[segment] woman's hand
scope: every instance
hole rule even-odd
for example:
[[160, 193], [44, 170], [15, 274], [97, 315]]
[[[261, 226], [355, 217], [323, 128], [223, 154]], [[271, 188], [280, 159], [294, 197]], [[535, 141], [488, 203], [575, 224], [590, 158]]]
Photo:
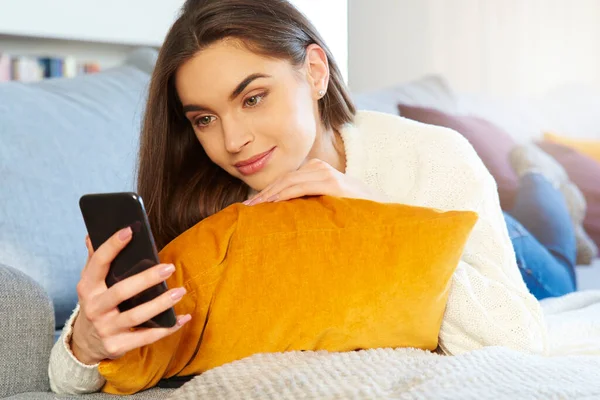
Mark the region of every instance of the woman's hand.
[[123, 301], [163, 281], [172, 274], [175, 269], [172, 265], [160, 264], [121, 281], [108, 288], [104, 282], [112, 261], [131, 239], [132, 233], [130, 228], [125, 228], [112, 236], [94, 252], [88, 237], [85, 238], [88, 251], [88, 258], [77, 287], [80, 309], [74, 323], [71, 341], [71, 348], [75, 357], [85, 364], [92, 365], [106, 359], [117, 359], [129, 351], [152, 343], [173, 333], [191, 319], [190, 315], [178, 316], [176, 326], [169, 328], [144, 328], [134, 330], [130, 329], [148, 320], [171, 307], [180, 300], [185, 293], [185, 288], [175, 288], [148, 302], [121, 313], [117, 306]]
[[247, 205], [254, 205], [265, 202], [277, 202], [307, 196], [329, 195], [337, 197], [356, 198], [382, 202], [386, 201], [384, 196], [372, 190], [358, 180], [351, 178], [340, 172], [324, 161], [313, 158], [296, 171], [287, 174], [271, 184], [251, 198], [243, 203]]

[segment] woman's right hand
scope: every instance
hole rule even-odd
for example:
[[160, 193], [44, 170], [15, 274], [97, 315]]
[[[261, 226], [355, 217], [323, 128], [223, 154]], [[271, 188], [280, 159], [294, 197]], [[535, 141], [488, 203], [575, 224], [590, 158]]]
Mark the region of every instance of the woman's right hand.
[[155, 342], [175, 332], [192, 318], [189, 314], [178, 316], [176, 325], [170, 328], [149, 328], [131, 329], [159, 314], [176, 304], [185, 293], [185, 288], [174, 288], [152, 300], [124, 312], [120, 312], [117, 306], [123, 301], [163, 281], [173, 273], [174, 267], [169, 264], [159, 264], [155, 266], [121, 281], [108, 288], [105, 281], [111, 263], [116, 256], [131, 240], [132, 233], [130, 228], [124, 228], [112, 236], [94, 252], [89, 237], [86, 237], [86, 246], [88, 250], [88, 258], [77, 287], [80, 309], [74, 323], [71, 341], [71, 348], [76, 358], [84, 364], [93, 365], [105, 359], [117, 359], [129, 351]]

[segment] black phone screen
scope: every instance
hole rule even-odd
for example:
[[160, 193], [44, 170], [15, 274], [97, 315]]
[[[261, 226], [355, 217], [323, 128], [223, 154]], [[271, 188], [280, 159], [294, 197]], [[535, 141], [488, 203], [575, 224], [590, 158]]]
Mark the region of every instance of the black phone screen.
[[[141, 197], [135, 193], [129, 192], [120, 192], [118, 193], [110, 193], [88, 194], [81, 197], [79, 204], [92, 245], [95, 251], [114, 234], [121, 229], [130, 226], [132, 230], [132, 238], [128, 245], [116, 256], [111, 265], [105, 281], [109, 288], [118, 282], [145, 270], [159, 263], [158, 254], [143, 203]], [[166, 282], [162, 283], [147, 289], [120, 304], [118, 309], [123, 312], [148, 301], [167, 291]], [[170, 309], [162, 313], [140, 326], [145, 327], [172, 326], [176, 323], [174, 311]]]

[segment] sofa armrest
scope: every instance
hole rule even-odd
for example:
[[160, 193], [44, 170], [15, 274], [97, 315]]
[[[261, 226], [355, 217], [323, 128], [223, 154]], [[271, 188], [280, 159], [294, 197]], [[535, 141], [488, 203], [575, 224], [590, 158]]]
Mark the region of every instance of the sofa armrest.
[[1, 398], [25, 392], [49, 391], [48, 367], [50, 352], [53, 345], [54, 327], [54, 315], [52, 301], [41, 286], [23, 272], [0, 264], [0, 339], [0, 394]]

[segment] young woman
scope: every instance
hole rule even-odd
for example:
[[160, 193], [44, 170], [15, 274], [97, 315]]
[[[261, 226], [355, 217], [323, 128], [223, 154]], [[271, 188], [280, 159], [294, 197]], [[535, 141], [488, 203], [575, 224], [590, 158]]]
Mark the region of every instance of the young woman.
[[[474, 210], [480, 215], [455, 274], [440, 335], [440, 348], [447, 354], [457, 354], [487, 346], [504, 346], [530, 353], [544, 353], [547, 347], [546, 326], [540, 304], [529, 292], [520, 273], [499, 202], [495, 182], [467, 141], [456, 132], [380, 113], [356, 112], [332, 55], [314, 27], [286, 0], [190, 0], [164, 40], [152, 78], [141, 138], [137, 191], [144, 199], [159, 248], [201, 220], [234, 203], [243, 202], [250, 206], [267, 201], [282, 201], [303, 196], [328, 195], [410, 204], [447, 210]], [[58, 393], [78, 393], [98, 391], [105, 383], [96, 366], [100, 360], [117, 358], [131, 350], [145, 346], [173, 333], [190, 319], [188, 315], [178, 317], [178, 324], [172, 329], [131, 330], [137, 320], [146, 320], [168, 308], [185, 295], [183, 288], [174, 288], [155, 300], [121, 314], [115, 305], [166, 278], [174, 271], [168, 266], [160, 264], [107, 289], [103, 281], [111, 261], [128, 242], [132, 232], [123, 229], [94, 252], [87, 241], [89, 257], [78, 285], [79, 303], [52, 352], [49, 369], [51, 388]]]

